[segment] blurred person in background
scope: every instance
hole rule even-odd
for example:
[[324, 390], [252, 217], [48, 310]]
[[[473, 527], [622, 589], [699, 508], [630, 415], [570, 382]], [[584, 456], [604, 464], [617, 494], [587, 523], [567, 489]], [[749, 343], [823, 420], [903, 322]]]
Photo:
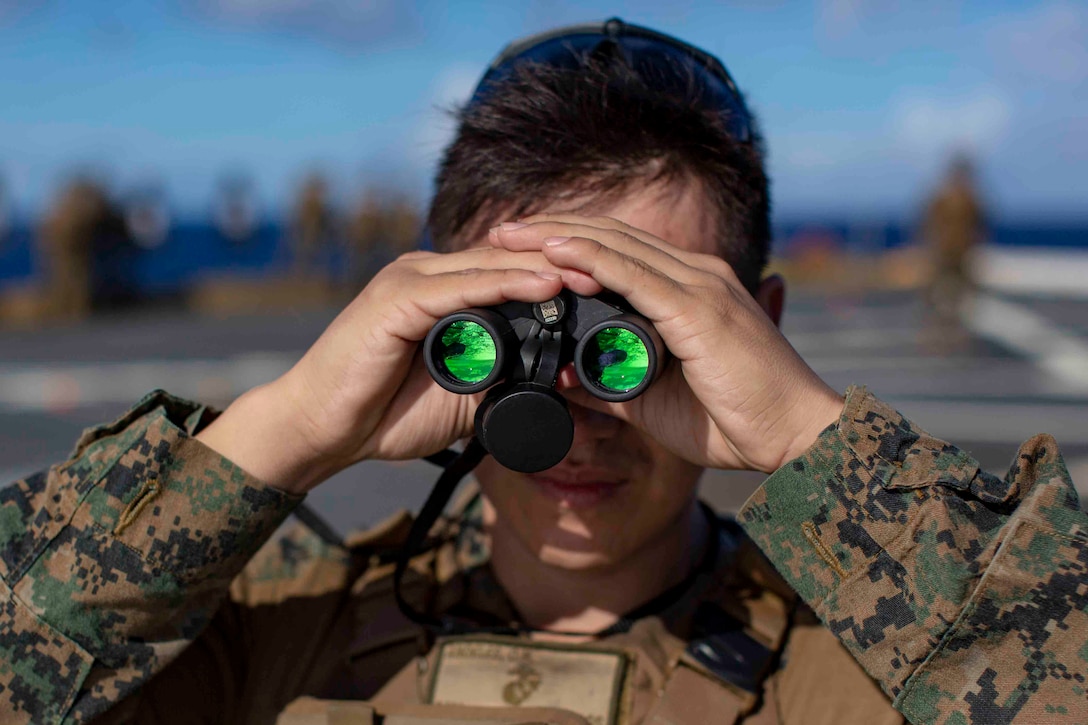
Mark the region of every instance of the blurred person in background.
[[172, 219], [166, 195], [161, 185], [153, 182], [141, 185], [127, 196], [124, 213], [127, 230], [135, 245], [141, 249], [152, 250], [161, 247], [167, 240], [171, 231]]
[[413, 250], [418, 243], [421, 224], [421, 217], [415, 204], [405, 194], [395, 194], [386, 208], [386, 234], [388, 254], [387, 262], [402, 254]]
[[349, 273], [347, 279], [349, 293], [353, 295], [366, 284], [375, 272], [374, 261], [378, 249], [383, 242], [383, 206], [376, 191], [368, 186], [363, 192], [351, 214], [346, 235]]
[[332, 240], [334, 234], [335, 216], [329, 197], [328, 185], [323, 176], [317, 173], [311, 173], [304, 181], [299, 191], [292, 217], [293, 264], [296, 274], [305, 275], [314, 272], [322, 259]]
[[953, 156], [944, 179], [926, 205], [922, 227], [931, 265], [931, 274], [925, 292], [926, 303], [939, 321], [957, 325], [963, 305], [975, 286], [971, 267], [973, 250], [985, 239], [985, 213], [976, 184], [973, 162], [963, 153]]
[[[383, 268], [286, 375], [239, 397], [221, 414], [157, 390], [117, 421], [85, 433], [70, 461], [0, 490], [0, 662], [0, 710], [10, 722], [549, 723], [580, 725], [686, 724], [1086, 722], [1088, 524], [1053, 438], [1042, 435], [1025, 442], [1005, 479], [984, 472], [966, 451], [932, 437], [863, 387], [832, 391], [780, 335], [785, 283], [764, 273], [770, 242], [768, 183], [759, 129], [719, 60], [676, 39], [614, 20], [545, 34], [507, 47], [459, 115], [459, 129], [440, 166], [426, 231], [437, 251], [413, 251]], [[483, 459], [465, 499], [433, 526], [422, 516], [423, 553], [403, 552], [413, 520], [405, 513], [344, 542], [317, 522], [275, 533], [308, 491], [355, 461], [416, 459], [470, 436], [481, 395], [454, 395], [436, 386], [420, 361], [420, 343], [440, 318], [466, 307], [551, 300], [564, 288], [587, 297], [612, 290], [652, 322], [674, 358], [646, 393], [627, 403], [608, 403], [583, 390], [569, 365], [556, 383], [575, 422], [571, 450], [558, 466], [530, 476]], [[698, 480], [706, 468], [759, 470], [769, 476], [735, 517], [722, 517], [697, 500]], [[458, 478], [472, 442], [443, 475]]]
[[69, 320], [83, 319], [90, 313], [95, 302], [124, 298], [126, 279], [115, 277], [111, 263], [114, 253], [130, 245], [122, 214], [109, 197], [103, 185], [89, 177], [77, 177], [64, 187], [46, 214], [38, 235], [42, 257], [45, 263], [48, 306], [53, 316]]
[[12, 221], [12, 211], [5, 184], [2, 178], [0, 178], [0, 249], [2, 249], [11, 227]]
[[256, 232], [259, 221], [259, 213], [252, 182], [246, 174], [235, 172], [224, 176], [220, 181], [217, 195], [213, 203], [213, 217], [217, 230], [228, 242], [240, 245], [251, 239]]
[[376, 272], [398, 255], [415, 248], [419, 235], [420, 221], [418, 213], [406, 196], [368, 186], [364, 191], [350, 220], [348, 231], [348, 242], [351, 272], [347, 281], [353, 293], [364, 286]]

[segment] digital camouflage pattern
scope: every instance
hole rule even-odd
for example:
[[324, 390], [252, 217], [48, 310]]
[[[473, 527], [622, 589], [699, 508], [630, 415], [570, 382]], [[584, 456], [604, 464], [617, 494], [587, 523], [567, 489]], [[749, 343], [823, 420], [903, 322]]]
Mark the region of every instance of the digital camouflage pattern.
[[913, 723], [1088, 723], [1088, 523], [1053, 438], [1042, 434], [1024, 443], [1004, 480], [987, 473], [966, 452], [928, 435], [860, 387], [850, 390], [840, 421], [827, 429], [807, 452], [772, 475], [745, 505], [739, 516], [743, 526], [796, 590]]
[[[257, 486], [242, 471], [187, 435], [207, 417], [207, 411], [160, 393], [149, 396], [117, 422], [88, 432], [81, 438], [70, 461], [0, 490], [0, 607], [0, 722], [85, 722], [115, 704], [164, 667], [204, 628], [225, 595], [227, 586], [299, 500], [269, 487]], [[138, 506], [141, 511], [126, 525], [120, 525]]]
[[[1086, 522], [1052, 438], [1029, 440], [1005, 481], [984, 474], [967, 454], [920, 431], [863, 389], [851, 389], [841, 421], [827, 429], [808, 452], [771, 476], [740, 513], [741, 522], [789, 583], [783, 582], [744, 536], [724, 547], [725, 557], [670, 611], [638, 621], [629, 632], [604, 641], [639, 651], [626, 724], [652, 717], [687, 638], [696, 636], [693, 616], [711, 601], [765, 648], [785, 647], [759, 693], [732, 697], [737, 723], [901, 723], [876, 681], [910, 722], [923, 723], [1088, 722], [1084, 685], [1088, 652]], [[421, 637], [392, 602], [390, 553], [404, 538], [411, 519], [402, 514], [336, 548], [301, 527], [271, 538], [298, 499], [264, 486], [189, 436], [212, 418], [207, 409], [156, 392], [116, 423], [86, 433], [69, 462], [0, 491], [0, 722], [26, 722], [270, 722], [297, 696], [369, 700], [382, 706], [416, 702]], [[405, 582], [408, 597], [485, 624], [510, 623], [517, 615], [487, 566], [488, 550], [471, 506], [449, 526], [447, 544], [416, 560]], [[796, 605], [791, 586], [815, 611]]]

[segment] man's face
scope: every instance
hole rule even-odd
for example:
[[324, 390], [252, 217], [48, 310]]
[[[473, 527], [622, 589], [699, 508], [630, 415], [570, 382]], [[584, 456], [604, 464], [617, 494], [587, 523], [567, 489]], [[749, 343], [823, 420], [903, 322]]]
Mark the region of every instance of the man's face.
[[[632, 426], [612, 417], [571, 403], [575, 432], [571, 450], [559, 465], [537, 474], [524, 474], [505, 469], [488, 456], [475, 471], [489, 505], [488, 514], [494, 528], [506, 528], [504, 541], [515, 541], [544, 562], [571, 570], [614, 566], [640, 550], [688, 525], [702, 468], [681, 459]], [[710, 207], [698, 184], [658, 184], [628, 192], [617, 203], [578, 205], [567, 203], [542, 210], [612, 217], [650, 233], [684, 250], [714, 254], [718, 248]]]

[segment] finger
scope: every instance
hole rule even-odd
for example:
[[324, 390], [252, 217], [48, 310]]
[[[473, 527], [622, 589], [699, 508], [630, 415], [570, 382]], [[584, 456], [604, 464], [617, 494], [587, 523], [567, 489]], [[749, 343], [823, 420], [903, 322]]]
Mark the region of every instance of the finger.
[[[568, 237], [581, 237], [595, 240], [619, 252], [639, 259], [669, 276], [682, 281], [691, 281], [696, 270], [684, 257], [685, 253], [663, 241], [644, 232], [645, 240], [627, 230], [594, 226], [583, 223], [573, 223], [562, 221], [542, 221], [522, 227], [495, 227], [489, 237], [494, 245], [513, 251], [542, 251], [547, 244], [547, 240]], [[632, 231], [639, 231], [628, 227]]]
[[424, 274], [432, 275], [460, 271], [467, 269], [494, 269], [515, 268], [560, 275], [564, 285], [578, 294], [592, 296], [601, 292], [601, 286], [588, 275], [577, 270], [564, 270], [557, 267], [542, 254], [538, 253], [517, 252], [505, 249], [482, 247], [445, 254], [423, 253], [428, 256], [414, 256], [400, 258], [414, 269]]
[[509, 301], [540, 302], [554, 297], [562, 288], [561, 278], [557, 275], [521, 269], [467, 269], [428, 276], [406, 296], [404, 305], [419, 312], [408, 316], [403, 322], [404, 328], [392, 331], [403, 339], [421, 340], [440, 318], [464, 308], [495, 305]]
[[[568, 213], [542, 213], [519, 219], [513, 224], [530, 225], [547, 223], [560, 224], [567, 224], [578, 227], [586, 227], [611, 231], [619, 235], [618, 240], [628, 236], [634, 241], [638, 241], [664, 252], [686, 263], [692, 254], [649, 232], [630, 225], [616, 218], [605, 216], [586, 216]], [[501, 229], [513, 225], [507, 224], [499, 225]]]
[[665, 274], [644, 260], [620, 252], [593, 239], [574, 237], [561, 242], [545, 245], [544, 252], [553, 263], [562, 268], [578, 270], [589, 275], [604, 287], [622, 296], [637, 310], [655, 323], [664, 322], [679, 315], [691, 301], [686, 285]]
[[600, 294], [604, 290], [603, 286], [589, 275], [577, 270], [566, 269], [560, 271], [563, 286], [581, 296], [590, 297]]
[[422, 253], [426, 256], [417, 256], [421, 253], [413, 253], [400, 256], [397, 261], [424, 274], [437, 274], [468, 269], [483, 269], [516, 268], [537, 271], [558, 273], [559, 271], [542, 254], [522, 253], [510, 250], [487, 247], [478, 247], [447, 253]]
[[633, 227], [618, 219], [606, 216], [588, 216], [571, 213], [539, 213], [527, 217], [519, 218], [515, 224], [530, 224], [548, 222], [566, 223], [591, 226], [596, 228], [609, 229], [629, 233], [640, 238], [655, 237], [649, 232]]
[[[565, 236], [585, 236], [599, 241], [618, 250], [641, 258], [681, 281], [688, 282], [697, 282], [702, 274], [709, 274], [724, 280], [733, 287], [741, 284], [732, 265], [717, 252], [698, 252], [680, 248], [650, 233], [610, 217], [587, 217], [571, 214], [540, 214], [520, 219], [515, 223], [504, 223], [492, 229], [489, 240], [494, 247], [502, 246], [509, 249], [538, 248], [538, 244], [523, 244], [516, 236], [542, 224], [571, 224], [571, 233]], [[584, 234], [585, 229], [578, 228], [587, 227], [607, 231], [603, 234]], [[686, 278], [683, 266], [670, 266], [670, 257], [689, 270], [693, 276]]]

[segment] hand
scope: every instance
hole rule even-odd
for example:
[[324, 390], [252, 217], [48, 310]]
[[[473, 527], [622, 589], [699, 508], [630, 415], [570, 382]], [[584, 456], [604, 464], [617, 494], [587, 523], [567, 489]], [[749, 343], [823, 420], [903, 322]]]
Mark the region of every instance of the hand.
[[718, 256], [688, 252], [612, 218], [541, 214], [523, 219], [521, 228], [495, 227], [489, 238], [494, 246], [513, 251], [539, 251], [565, 275], [578, 271], [622, 296], [655, 326], [675, 360], [646, 392], [628, 403], [607, 403], [594, 397], [580, 387], [571, 368], [564, 369], [560, 382], [569, 400], [632, 423], [687, 460], [707, 467], [772, 471], [803, 452], [840, 413], [844, 401], [809, 368], [739, 281], [730, 265]]
[[432, 382], [418, 353], [422, 339], [439, 319], [462, 308], [494, 305], [510, 300], [537, 302], [556, 296], [564, 284], [583, 294], [596, 294], [601, 288], [585, 274], [571, 270], [563, 280], [558, 269], [537, 252], [519, 253], [487, 247], [448, 254], [417, 252], [406, 254], [382, 270], [333, 322], [299, 362], [281, 378], [241, 397], [198, 438], [255, 476], [286, 490], [302, 493], [344, 467], [364, 459], [408, 459], [430, 454], [471, 433], [475, 410], [484, 393], [470, 396], [451, 394]]

